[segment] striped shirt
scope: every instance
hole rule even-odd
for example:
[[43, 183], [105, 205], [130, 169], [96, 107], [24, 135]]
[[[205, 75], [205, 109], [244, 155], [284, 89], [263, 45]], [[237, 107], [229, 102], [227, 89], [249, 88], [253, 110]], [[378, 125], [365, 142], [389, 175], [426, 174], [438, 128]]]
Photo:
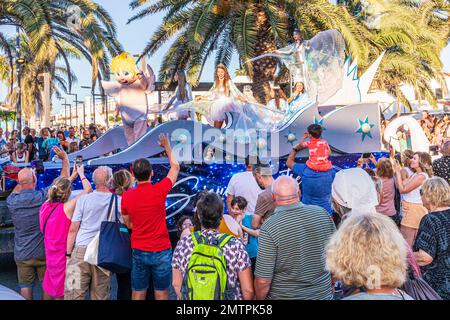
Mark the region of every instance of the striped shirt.
[[263, 224], [260, 230], [258, 254], [256, 264], [255, 277], [261, 278], [272, 279], [270, 290], [267, 299], [296, 299], [331, 300], [333, 296], [330, 272], [325, 270], [325, 247], [336, 228], [326, 210], [320, 207], [299, 203], [292, 205], [277, 207], [273, 216]]

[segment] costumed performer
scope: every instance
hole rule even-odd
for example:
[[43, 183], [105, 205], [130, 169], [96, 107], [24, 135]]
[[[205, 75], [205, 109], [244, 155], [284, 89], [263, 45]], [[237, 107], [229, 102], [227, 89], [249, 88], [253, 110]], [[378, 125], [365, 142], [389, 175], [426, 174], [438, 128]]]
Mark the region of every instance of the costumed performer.
[[[191, 86], [189, 84], [186, 79], [186, 72], [183, 70], [178, 70], [175, 76], [174, 80], [177, 81], [178, 85], [175, 90], [175, 94], [171, 98], [163, 110], [167, 110], [171, 107], [176, 108], [181, 105], [192, 101], [193, 99]], [[189, 116], [190, 110], [177, 110], [176, 112], [178, 120], [187, 120]], [[195, 119], [195, 115], [191, 113], [191, 119]]]
[[243, 107], [241, 103], [246, 103], [247, 99], [243, 95], [237, 88], [232, 81], [225, 65], [220, 64], [216, 66], [215, 77], [215, 81], [207, 96], [200, 96], [196, 97], [196, 101], [181, 105], [177, 111], [180, 110], [193, 109], [200, 114], [204, 115], [208, 121], [213, 122], [215, 128], [222, 128], [224, 122], [226, 118], [226, 112], [241, 112]]
[[305, 87], [303, 82], [297, 82], [295, 85], [293, 94], [292, 95], [288, 100], [288, 113], [291, 114], [304, 107], [307, 103], [311, 102], [311, 101], [308, 95], [305, 91]]
[[117, 82], [107, 81], [102, 81], [102, 85], [106, 93], [114, 98], [116, 105], [115, 118], [117, 118], [120, 112], [128, 145], [131, 145], [145, 134], [147, 130], [147, 116], [149, 109], [147, 97], [147, 93], [151, 93], [154, 89], [155, 77], [153, 70], [147, 64], [147, 69], [145, 73], [139, 70], [134, 59], [129, 57], [129, 53], [125, 52], [111, 59], [111, 69], [116, 78]]

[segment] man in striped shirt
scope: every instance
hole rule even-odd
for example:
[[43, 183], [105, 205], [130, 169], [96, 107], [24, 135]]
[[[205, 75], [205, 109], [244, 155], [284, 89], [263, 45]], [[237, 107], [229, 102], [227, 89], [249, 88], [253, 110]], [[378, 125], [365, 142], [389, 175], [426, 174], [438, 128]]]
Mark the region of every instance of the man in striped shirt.
[[305, 299], [324, 300], [333, 298], [332, 286], [330, 273], [325, 270], [325, 247], [335, 230], [334, 224], [326, 210], [320, 207], [311, 205], [305, 205], [300, 202], [300, 192], [298, 182], [291, 177], [281, 176], [272, 184], [272, 195], [277, 207], [272, 217], [263, 224], [260, 230], [258, 254], [256, 263], [255, 278], [255, 290], [257, 299]]

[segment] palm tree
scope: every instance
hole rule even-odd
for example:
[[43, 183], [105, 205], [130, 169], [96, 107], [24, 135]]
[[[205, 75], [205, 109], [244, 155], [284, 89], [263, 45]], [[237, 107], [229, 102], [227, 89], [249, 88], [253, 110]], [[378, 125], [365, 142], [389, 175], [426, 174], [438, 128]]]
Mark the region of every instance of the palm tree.
[[[428, 100], [431, 104], [436, 105], [434, 93], [430, 87], [430, 81], [434, 79], [444, 84], [444, 80], [440, 72], [443, 66], [440, 57], [441, 50], [447, 45], [450, 33], [448, 22], [449, 3], [445, 1], [423, 1], [405, 0], [401, 1], [393, 0], [391, 1], [340, 1], [347, 6], [350, 12], [366, 25], [373, 35], [369, 40], [372, 51], [369, 59], [373, 60], [380, 52], [387, 51], [373, 84], [374, 88], [385, 90], [392, 95], [397, 98], [398, 104], [402, 103], [411, 109], [411, 105], [399, 88], [405, 84], [413, 87], [419, 99]], [[368, 2], [370, 7], [364, 4]]]
[[204, 65], [210, 55], [215, 53], [215, 61], [229, 66], [233, 53], [236, 51], [247, 72], [254, 80], [254, 93], [261, 102], [265, 102], [269, 92], [269, 83], [274, 77], [277, 61], [272, 58], [261, 59], [250, 64], [244, 63], [249, 59], [286, 45], [295, 27], [299, 27], [305, 38], [310, 38], [319, 31], [327, 29], [337, 29], [342, 33], [353, 56], [364, 62], [368, 59], [369, 51], [364, 39], [369, 35], [364, 27], [350, 15], [345, 6], [335, 6], [327, 0], [172, 0], [133, 0], [129, 6], [134, 9], [146, 7], [129, 19], [128, 23], [161, 11], [166, 12], [162, 23], [153, 35], [141, 55], [152, 55], [165, 43], [173, 39], [175, 40], [166, 54], [160, 70], [160, 80], [169, 82], [179, 67], [189, 69], [189, 77], [192, 83], [198, 82], [203, 70]]
[[[45, 0], [41, 1], [27, 0], [3, 0], [0, 6], [0, 25], [11, 25], [20, 27], [28, 51], [27, 66], [24, 70], [24, 78], [29, 77], [36, 72], [49, 72], [52, 76], [52, 81], [63, 85], [63, 78], [55, 72], [58, 68], [55, 64], [56, 60], [62, 60], [66, 76], [72, 74], [69, 62], [70, 54], [76, 51], [92, 64], [92, 88], [94, 92], [96, 85], [100, 79], [109, 79], [109, 56], [114, 56], [122, 51], [121, 45], [117, 42], [115, 26], [109, 14], [100, 6], [90, 0]], [[10, 65], [10, 71], [13, 72], [12, 59], [13, 46], [7, 42], [7, 35], [0, 33], [0, 51], [3, 51]], [[73, 76], [64, 77], [67, 82], [63, 89], [71, 91]], [[36, 102], [39, 102], [38, 95], [36, 95]], [[14, 75], [9, 76], [14, 81]]]

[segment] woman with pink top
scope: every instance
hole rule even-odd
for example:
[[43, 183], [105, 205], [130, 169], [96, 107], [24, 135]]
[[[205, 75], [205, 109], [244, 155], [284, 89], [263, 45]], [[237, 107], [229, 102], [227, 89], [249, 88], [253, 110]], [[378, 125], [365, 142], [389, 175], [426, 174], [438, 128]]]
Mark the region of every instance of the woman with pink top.
[[399, 226], [400, 224], [400, 217], [397, 212], [395, 206], [395, 189], [394, 170], [390, 159], [386, 158], [380, 158], [376, 164], [376, 172], [377, 176], [381, 179], [382, 185], [382, 189], [380, 195], [380, 199], [379, 204], [376, 208], [377, 212], [385, 215], [389, 217]]
[[[78, 198], [92, 191], [92, 187], [84, 175], [84, 170], [83, 166], [75, 166], [72, 174], [69, 179], [62, 177], [55, 179], [48, 192], [48, 200], [41, 206], [40, 213], [40, 226], [44, 239], [46, 258], [46, 270], [43, 283], [43, 289], [47, 295], [56, 300], [63, 300], [64, 296], [64, 289], [66, 265], [66, 254], [67, 238], [72, 218]], [[73, 181], [78, 177], [76, 176], [80, 176], [83, 187], [83, 191], [73, 199], [69, 200], [71, 193]]]

